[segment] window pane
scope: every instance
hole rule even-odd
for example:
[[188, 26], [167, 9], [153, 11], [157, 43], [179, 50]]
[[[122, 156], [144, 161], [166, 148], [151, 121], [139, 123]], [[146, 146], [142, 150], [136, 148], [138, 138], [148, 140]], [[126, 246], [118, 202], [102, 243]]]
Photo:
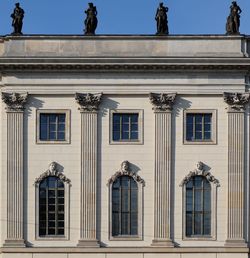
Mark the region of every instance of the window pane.
[[211, 210], [211, 201], [210, 190], [204, 190], [204, 211], [206, 211], [210, 212]]
[[129, 132], [129, 125], [127, 122], [126, 124], [122, 124], [122, 131], [125, 132], [123, 131]]
[[207, 140], [211, 139], [211, 132], [204, 132], [204, 139]]
[[56, 140], [56, 133], [54, 132], [50, 132], [49, 135], [49, 139], [52, 140]]
[[194, 115], [192, 114], [187, 114], [186, 121], [187, 124], [192, 124], [193, 126], [193, 119]]
[[210, 131], [211, 129], [211, 124], [205, 124], [204, 127], [205, 132], [206, 131]]
[[138, 228], [137, 213], [131, 213], [131, 235], [136, 235], [139, 233], [137, 232]]
[[128, 140], [129, 138], [129, 132], [122, 132], [122, 139], [124, 140]]
[[203, 178], [202, 176], [196, 176], [194, 179], [195, 187], [198, 188], [202, 188], [202, 184]]
[[202, 124], [202, 114], [195, 114], [195, 124]]
[[120, 131], [120, 124], [113, 124], [113, 131], [121, 132]]
[[138, 206], [137, 200], [138, 200], [137, 194], [137, 190], [135, 189], [133, 190], [131, 190], [131, 211], [133, 212], [137, 212]]
[[112, 194], [112, 210], [118, 212], [119, 212], [120, 206], [120, 198], [119, 189], [113, 189]]
[[116, 123], [120, 123], [120, 115], [118, 114], [113, 114], [113, 124]]
[[64, 235], [64, 229], [58, 229], [58, 235]]
[[186, 236], [191, 236], [192, 234], [192, 213], [187, 213], [186, 216]]
[[44, 114], [40, 114], [40, 124], [47, 124], [47, 118], [48, 116]]
[[120, 132], [113, 131], [113, 141], [117, 141], [120, 140]]
[[129, 213], [122, 213], [121, 216], [122, 214], [121, 218], [122, 216], [121, 231], [122, 235], [128, 235], [130, 230], [129, 221]]
[[134, 123], [138, 123], [138, 114], [133, 114], [129, 115], [131, 116], [131, 122]]
[[47, 140], [48, 137], [47, 124], [40, 124], [40, 140]]
[[211, 233], [211, 215], [209, 212], [208, 214], [204, 214], [204, 234], [206, 235], [210, 235]]
[[65, 133], [64, 132], [60, 132], [59, 131], [57, 140], [65, 140]]
[[130, 209], [129, 204], [129, 191], [125, 189], [123, 189], [122, 192], [122, 201], [121, 199], [122, 203], [122, 212], [129, 212]]
[[212, 114], [204, 114], [204, 122], [207, 123], [211, 123], [211, 120]]
[[195, 135], [195, 139], [198, 140], [202, 140], [202, 132], [197, 132], [196, 130]]
[[201, 226], [202, 221], [202, 217], [200, 213], [196, 213], [195, 215], [194, 230], [195, 228], [194, 234], [197, 235], [201, 235], [202, 233], [202, 224]]
[[186, 211], [188, 212], [193, 210], [193, 191], [192, 189], [190, 190], [187, 189], [186, 192]]
[[138, 124], [132, 124], [131, 126], [131, 130], [134, 131], [138, 131]]
[[59, 114], [58, 117], [58, 122], [61, 123], [65, 123], [65, 119], [66, 115], [64, 114]]
[[124, 123], [128, 123], [129, 121], [129, 117], [131, 116], [127, 114], [123, 114], [122, 117], [122, 122]]
[[138, 139], [138, 132], [131, 132], [131, 140], [135, 140]]
[[60, 123], [58, 126], [58, 131], [60, 131], [64, 132], [65, 130], [65, 124], [64, 123]]
[[201, 190], [196, 190], [195, 193], [195, 211], [202, 211], [202, 201], [201, 194], [202, 194]]
[[130, 185], [130, 177], [126, 176], [122, 176], [121, 179], [121, 186], [124, 188], [128, 188]]
[[112, 236], [118, 236], [119, 234], [119, 214], [117, 213], [112, 213]]
[[48, 114], [50, 122], [51, 123], [56, 123], [56, 119], [58, 115], [54, 114]]

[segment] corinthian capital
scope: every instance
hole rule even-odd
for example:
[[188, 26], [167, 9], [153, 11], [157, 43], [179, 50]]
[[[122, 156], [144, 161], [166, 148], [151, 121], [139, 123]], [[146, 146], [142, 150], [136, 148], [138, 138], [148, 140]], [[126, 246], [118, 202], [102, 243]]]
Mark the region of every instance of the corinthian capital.
[[82, 111], [86, 111], [90, 112], [97, 111], [98, 109], [98, 107], [101, 101], [102, 95], [102, 93], [94, 94], [89, 93], [85, 94], [80, 93], [76, 93], [75, 95], [75, 99], [76, 101], [80, 106], [79, 110]]
[[159, 93], [161, 94], [155, 93], [150, 93], [149, 97], [151, 102], [153, 106], [153, 110], [156, 111], [171, 111], [173, 108], [174, 102], [176, 97], [176, 93]]
[[229, 106], [229, 110], [234, 111], [243, 111], [245, 109], [245, 105], [249, 102], [249, 93], [234, 93], [224, 92], [223, 96], [224, 100]]
[[2, 92], [2, 100], [5, 102], [6, 106], [6, 110], [14, 112], [23, 111], [25, 107], [24, 107], [28, 97], [28, 93], [26, 93], [22, 94], [13, 92], [14, 93], [8, 93]]

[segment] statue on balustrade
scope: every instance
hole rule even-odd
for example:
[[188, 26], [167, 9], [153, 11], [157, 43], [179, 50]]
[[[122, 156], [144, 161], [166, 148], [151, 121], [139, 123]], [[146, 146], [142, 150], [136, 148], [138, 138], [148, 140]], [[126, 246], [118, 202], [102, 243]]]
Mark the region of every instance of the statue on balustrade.
[[165, 35], [169, 34], [168, 25], [168, 16], [167, 18], [168, 7], [166, 7], [162, 4], [164, 3], [160, 3], [158, 8], [157, 9], [155, 19], [157, 22], [157, 35]]
[[239, 32], [240, 22], [240, 14], [242, 11], [240, 7], [238, 6], [236, 1], [233, 1], [231, 6], [230, 7], [230, 13], [227, 19], [226, 28], [226, 33], [227, 35], [240, 34]]
[[97, 19], [97, 11], [96, 6], [93, 5], [93, 3], [88, 3], [89, 6], [87, 10], [85, 10], [85, 12], [87, 16], [84, 22], [85, 26], [85, 30], [84, 31], [85, 35], [95, 35], [95, 31], [97, 27], [98, 20]]
[[11, 15], [12, 20], [13, 18], [12, 23], [12, 25], [14, 29], [13, 33], [11, 34], [14, 35], [22, 35], [22, 30], [24, 14], [24, 10], [21, 8], [19, 3], [16, 3], [15, 6], [16, 6], [12, 14]]

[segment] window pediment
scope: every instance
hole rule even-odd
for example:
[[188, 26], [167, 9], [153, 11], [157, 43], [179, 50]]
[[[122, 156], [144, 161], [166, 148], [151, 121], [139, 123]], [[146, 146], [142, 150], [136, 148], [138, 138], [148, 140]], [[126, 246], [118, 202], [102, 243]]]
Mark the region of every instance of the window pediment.
[[218, 188], [220, 185], [220, 184], [219, 180], [214, 177], [209, 171], [205, 169], [205, 164], [203, 162], [199, 161], [196, 166], [198, 167], [192, 171], [190, 171], [188, 175], [185, 176], [185, 177], [180, 184], [180, 186], [183, 186], [190, 181], [191, 178], [195, 176], [202, 176], [206, 178], [209, 182], [214, 183]]

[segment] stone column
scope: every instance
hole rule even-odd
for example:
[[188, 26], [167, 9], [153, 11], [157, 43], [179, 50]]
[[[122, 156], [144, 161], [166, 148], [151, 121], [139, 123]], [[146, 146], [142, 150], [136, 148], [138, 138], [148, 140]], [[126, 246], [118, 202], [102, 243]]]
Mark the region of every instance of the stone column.
[[153, 105], [153, 109], [155, 113], [155, 185], [154, 208], [154, 238], [151, 246], [162, 246], [175, 247], [171, 239], [171, 192], [172, 156], [172, 147], [171, 143], [172, 139], [172, 108], [176, 95], [177, 94], [160, 94], [150, 93], [150, 100]]
[[23, 165], [23, 116], [24, 106], [27, 100], [28, 94], [8, 93], [2, 93], [2, 100], [6, 103], [7, 121], [7, 237], [4, 244], [5, 247], [25, 247], [24, 232], [23, 228], [24, 228], [23, 220], [24, 220], [23, 204], [24, 200], [23, 189], [23, 174], [24, 172]]
[[245, 104], [249, 102], [249, 94], [247, 93], [243, 94], [239, 93], [224, 93], [224, 100], [228, 105], [228, 212], [227, 235], [226, 246], [246, 246], [244, 235], [244, 193], [245, 195], [244, 186], [244, 154], [244, 114]]
[[80, 239], [78, 243], [78, 247], [98, 247], [100, 246], [99, 242], [97, 238], [97, 206], [97, 119], [98, 107], [101, 101], [102, 94], [84, 94], [76, 93], [75, 99], [80, 106], [81, 118], [81, 195], [80, 218]]

